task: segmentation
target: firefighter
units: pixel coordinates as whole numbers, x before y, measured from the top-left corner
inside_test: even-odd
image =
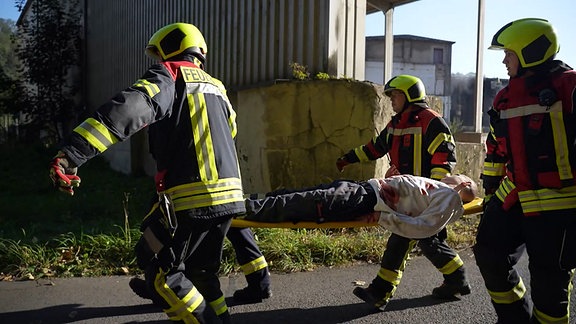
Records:
[[[385,84],[384,92],[390,99],[395,114],[382,132],[366,144],[351,150],[336,160],[336,167],[342,172],[344,167],[352,163],[375,160],[389,154],[391,169],[396,170],[400,173],[426,177],[439,180],[449,175],[455,164],[455,144],[450,130],[443,118],[427,106],[425,88],[420,78],[409,75],[399,75],[392,78]],[[383,312],[401,280],[409,253],[417,244],[422,252],[443,275],[444,280],[442,285],[433,289],[433,296],[443,299],[451,299],[458,295],[470,294],[471,289],[466,278],[463,262],[457,253],[446,244],[447,232],[445,227],[439,233],[427,238],[417,240],[392,233],[389,239],[381,261],[381,267],[376,277],[367,288],[357,287],[352,292],[358,297]]]
[[[99,107],[92,116],[76,127],[59,147],[59,152],[51,162],[50,175],[56,187],[71,195],[80,183],[77,168],[115,144],[123,141],[144,128],[148,128],[150,152],[156,161],[157,171],[155,180],[158,196],[149,213],[142,221],[142,236],[136,247],[137,262],[145,268],[145,278],[150,290],[171,321],[187,323],[230,323],[230,316],[217,274],[221,261],[223,242],[234,216],[245,212],[242,186],[235,144],[236,129],[235,114],[222,83],[204,71],[207,49],[203,35],[193,24],[173,23],[160,28],[150,39],[145,52],[159,62],[150,66],[140,79]]]
[[[514,20],[502,27],[493,37],[490,48],[504,50],[503,63],[508,70],[509,84],[497,94],[489,111],[490,131],[486,140],[486,154],[482,178],[485,192],[484,212],[477,232],[477,242],[473,249],[476,260],[500,323],[568,323],[571,281],[576,265],[576,113],[576,72],[563,62],[555,59],[559,46],[555,29],[547,20],[535,18]],[[525,250],[529,258],[532,309],[531,311],[525,285],[514,266]]]

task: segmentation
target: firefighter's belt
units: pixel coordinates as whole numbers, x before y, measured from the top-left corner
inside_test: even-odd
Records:
[[[282,222],[270,222],[254,221],[237,218],[232,220],[232,227],[274,228],[341,228],[364,227],[378,226],[378,221],[372,222],[367,222],[366,220],[344,221],[327,221],[320,223],[308,221],[300,221],[295,223],[290,221]],[[476,214],[482,212],[483,208],[482,206],[483,200],[482,198],[477,198],[471,202],[464,204],[464,215]]]

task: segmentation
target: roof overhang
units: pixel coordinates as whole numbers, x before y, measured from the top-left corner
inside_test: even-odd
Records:
[[[384,12],[395,7],[417,1],[419,0],[367,0],[366,13],[369,14],[381,11]]]

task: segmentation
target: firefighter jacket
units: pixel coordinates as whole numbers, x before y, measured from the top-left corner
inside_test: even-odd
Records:
[[[396,166],[401,174],[410,174],[440,180],[451,172],[456,162],[455,153],[455,144],[450,129],[442,117],[422,103],[417,103],[410,106],[400,113],[394,116],[382,132],[366,144],[358,147],[343,155],[349,163],[360,162],[378,159],[388,153],[390,157],[390,163]]]
[[[486,140],[486,155],[483,174],[483,184],[486,194],[495,194],[503,203],[503,209],[508,210],[515,202],[520,202],[525,215],[536,215],[544,211],[559,210],[576,208],[576,184],[575,180],[576,160],[576,116],[575,112],[576,92],[576,72],[560,61],[553,61],[546,65],[547,69],[529,77],[511,78],[509,84],[498,93],[489,112],[490,120],[490,132]]]
[[[123,141],[148,125],[150,152],[155,160],[160,177],[157,182],[157,189],[171,197],[175,211],[187,210],[191,216],[209,218],[245,212],[240,172],[234,140],[236,135],[235,113],[228,99],[223,84],[189,61],[167,61],[151,66],[139,80],[98,108],[94,114],[78,126],[60,149],[78,166],[115,144]]]
[[[442,182],[423,177],[408,175],[399,175],[381,179],[371,179],[367,181],[378,194],[374,211],[380,212],[378,224],[395,234],[412,239],[421,239],[430,237],[438,233],[449,224],[459,219],[464,214],[464,208],[459,194],[453,188]],[[382,193],[388,189],[388,196],[394,199],[386,199]]]

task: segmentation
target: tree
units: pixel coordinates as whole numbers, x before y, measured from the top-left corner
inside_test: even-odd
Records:
[[[62,137],[62,133],[69,130],[61,128],[76,122],[76,116],[80,106],[76,97],[79,92],[78,74],[80,53],[80,38],[82,27],[80,23],[80,14],[77,9],[79,1],[39,0],[31,0],[30,13],[18,28],[18,46],[17,53],[24,66],[23,75],[25,81],[30,104],[23,108],[22,112],[28,115],[37,131],[46,131],[51,141],[59,141]]]

